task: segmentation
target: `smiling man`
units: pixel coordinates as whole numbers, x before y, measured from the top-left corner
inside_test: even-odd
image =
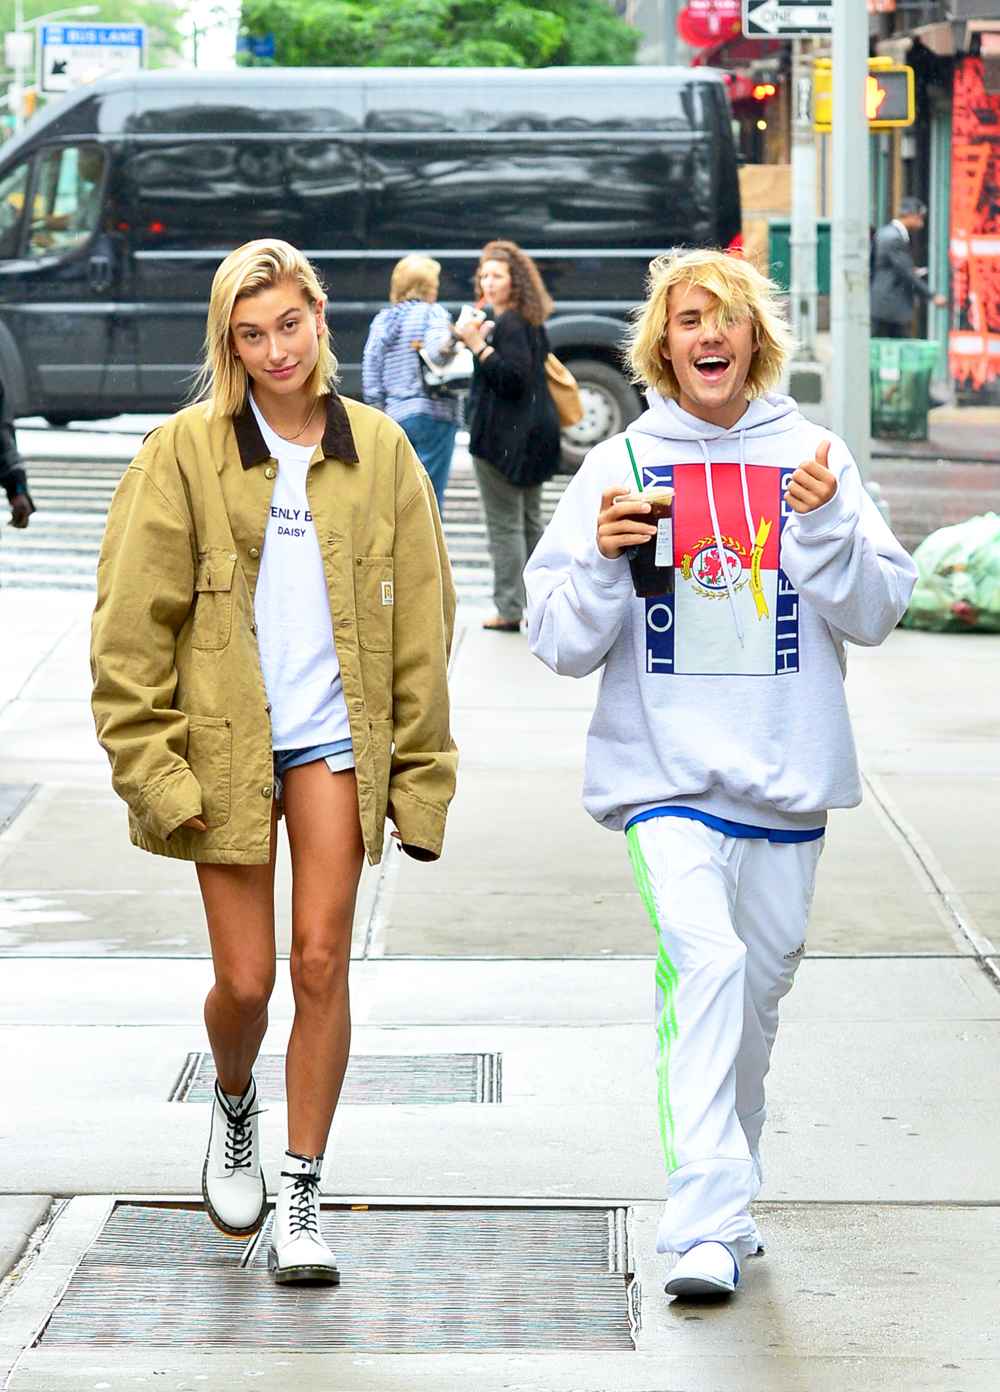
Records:
[[[531,648],[554,672],[579,677],[604,667],[587,749],[584,804],[598,823],[625,834],[640,895],[655,930],[659,1128],[669,1181],[657,1250],[677,1255],[666,1284],[668,1295],[723,1296],[738,1286],[742,1260],[764,1249],[749,1207],[761,1187],[760,1139],[765,1117],[764,1086],[782,1000],[804,951],[809,907],[829,809],[857,805],[862,791],[843,687],[846,642],[879,644],[904,613],[917,573],[866,492],[844,442],[804,420],[791,398],[774,394],[792,342],[772,284],[744,260],[700,250],[652,263],[648,298],[633,327],[630,356],[636,382],[646,383],[649,408],[626,432],[595,447],[573,480],[525,572]],[[627,552],[655,545],[663,592],[636,597]],[[636,477],[661,500],[672,495],[672,517],[651,526],[650,505],[636,491]]]

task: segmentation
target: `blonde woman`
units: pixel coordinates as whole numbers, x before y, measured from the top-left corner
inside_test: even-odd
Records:
[[[216,977],[205,1003],[205,1022],[218,1074],[202,1186],[209,1217],[224,1233],[244,1238],[261,1227],[267,1205],[258,1134],[259,1101],[252,1069],[266,1031],[276,965],[273,890],[278,817],[284,814],[293,867],[291,977],[296,1009],[287,1050],[288,1147],[282,1164],[268,1265],[278,1282],[339,1282],[336,1260],[320,1232],[318,1199],[324,1150],[348,1060],[350,1039],[348,970],[355,895],[364,858],[379,862],[387,814],[405,851],[421,861],[438,858],[455,777],[456,753],[449,731],[446,665],[455,606],[449,567],[429,483],[400,427],[379,412],[337,395],[322,286],[304,255],[284,241],[262,239],[237,248],[217,269],[209,302],[201,398],[151,434],[115,492],[101,554],[92,635],[93,705],[99,739],[110,757],[114,787],[128,805],[131,840],[147,852],[196,862]]]
[[[601,825],[625,833],[639,891],[657,935],[658,1106],[668,1197],[658,1232],[658,1251],[676,1254],[665,1291],[687,1297],[726,1295],[738,1286],[743,1259],[763,1249],[750,1206],[762,1183],[760,1140],[766,1114],[764,1088],[780,1007],[804,951],[810,905],[829,809],[854,806],[862,796],[843,683],[844,642],[873,645],[885,640],[906,609],[916,570],[878,513],[844,442],[802,418],[794,401],[775,392],[792,342],[772,284],[749,263],[711,250],[655,260],[631,341],[634,379],[647,387],[648,410],[626,432],[597,446],[583,462],[527,568],[530,643],[554,671],[578,677],[604,668],[587,750],[584,805]],[[655,545],[664,591],[645,599],[635,596],[626,550]],[[673,490],[672,517],[653,527],[637,484]]]
[[[424,387],[414,343],[422,342],[432,357],[449,353],[452,343],[452,320],[443,306],[437,304],[441,264],[430,257],[415,254],[404,257],[395,265],[390,282],[390,305],[377,314],[370,328],[363,354],[363,391],[366,402],[383,410],[401,424],[431,478],[438,504],[442,508],[451,465],[458,422],[458,399],[430,398]]]

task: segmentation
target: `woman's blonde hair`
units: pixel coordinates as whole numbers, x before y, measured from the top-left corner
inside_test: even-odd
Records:
[[[409,299],[428,300],[437,292],[440,280],[441,266],[439,262],[430,257],[418,254],[411,254],[402,258],[395,266],[391,274],[389,298],[391,303],[395,304]]]
[[[302,252],[287,242],[277,239],[259,239],[247,243],[230,253],[219,266],[213,279],[207,316],[202,365],[195,380],[191,398],[208,402],[210,416],[234,416],[244,408],[248,390],[248,374],[234,347],[229,324],[237,299],[257,294],[284,281],[292,282],[302,293],[311,309],[324,298],[324,290],[314,268]],[[306,385],[307,392],[316,398],[328,394],[336,380],[337,362],[330,346],[328,331],[319,336],[317,362]]]
[[[717,250],[697,250],[659,257],[649,264],[646,301],[638,309],[628,335],[627,358],[634,385],[647,384],[663,396],[678,399],[681,390],[672,365],[661,353],[666,341],[670,291],[675,287],[701,287],[714,297],[715,307],[710,313],[718,330],[722,331],[748,316],[754,324],[754,345],[746,385],[748,400],[765,394],[777,384],[795,343],[780,303],[778,287],[747,260]]]

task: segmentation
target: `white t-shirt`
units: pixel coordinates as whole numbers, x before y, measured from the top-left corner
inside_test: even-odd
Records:
[[[306,481],[314,446],[301,446],[281,438],[267,424],[251,394],[250,403],[268,449],[278,464],[254,601],[262,670],[271,710],[273,749],[304,748],[351,738],[334,640],[328,593],[318,540],[308,503]]]

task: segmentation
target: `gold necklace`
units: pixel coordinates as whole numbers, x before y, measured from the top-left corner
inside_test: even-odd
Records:
[[[294,434],[286,437],[288,440],[293,441],[299,438],[304,433],[314,416],[319,403],[320,398],[317,397],[313,403],[310,411],[300,429]]]

